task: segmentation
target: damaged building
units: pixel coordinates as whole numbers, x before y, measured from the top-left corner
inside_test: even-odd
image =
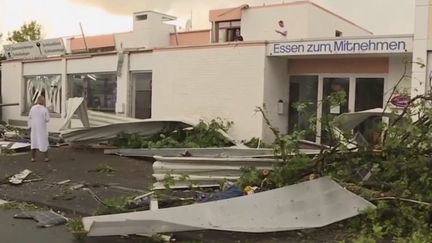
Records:
[[[220,117],[235,122],[230,134],[237,139],[249,139],[256,136],[270,142],[273,137],[261,115],[256,113],[256,107],[265,105],[270,119],[282,133],[289,133],[296,125],[305,129],[311,116],[319,118],[327,114],[338,114],[383,107],[387,100],[394,98],[404,99],[402,94],[422,92],[427,71],[405,62],[421,58],[426,63],[427,48],[422,37],[428,17],[416,22],[419,27],[414,35],[378,36],[343,17],[308,0],[289,3],[261,6],[242,5],[236,8],[210,10],[209,15],[212,29],[177,32],[174,25],[170,24],[176,17],[153,11],[136,12],[133,16],[133,31],[106,35],[51,39],[4,46],[7,60],[2,63],[2,103],[19,103],[18,106],[3,107],[3,120],[13,125],[26,126],[28,111],[38,95],[46,96],[48,109],[51,113],[50,130],[54,132],[60,129],[67,112],[67,99],[74,97],[84,97],[89,110],[114,114],[118,116],[143,119],[200,118],[209,119]],[[326,107],[321,100],[335,90],[343,90],[347,95],[347,102],[336,107]],[[313,109],[309,114],[301,115],[291,106],[298,102],[311,102]],[[392,89],[404,73],[405,67],[408,74],[413,74],[416,78],[402,80],[398,86],[400,92],[390,97]],[[318,122],[316,134],[309,134],[308,140],[322,143],[322,133]],[[89,113],[90,122],[98,126],[98,120],[105,120],[109,118]],[[71,126],[81,126],[79,119],[74,119]],[[395,101],[394,107],[401,105]]]

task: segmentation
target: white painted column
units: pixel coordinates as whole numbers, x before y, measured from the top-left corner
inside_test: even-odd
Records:
[[[324,99],[323,95],[324,85],[323,76],[321,75],[319,75],[318,83],[318,87],[317,102],[318,100],[317,106],[317,110],[316,137],[316,141],[317,143],[321,143],[321,128],[322,130],[321,122],[323,107],[323,99]]]
[[[128,112],[127,113],[128,109],[127,105],[128,101],[128,97],[129,73],[130,73],[129,68],[129,53],[127,53],[119,52],[119,55],[123,55],[123,60],[120,68],[119,66],[118,68],[120,72],[120,76],[117,76],[117,86],[116,91],[117,89],[116,98],[116,107],[115,105],[117,115],[124,116],[126,116]],[[117,57],[120,58],[120,56]]]
[[[62,118],[66,117],[66,105],[68,97],[71,93],[71,92],[67,78],[67,59],[64,57],[63,57],[61,63],[62,61],[61,80],[61,85],[62,89],[61,96],[62,103],[61,108],[61,116]]]
[[[414,30],[413,51],[412,77],[411,86],[411,96],[413,97],[420,94],[425,94],[429,87],[427,87],[427,69],[418,64],[419,63],[423,64],[427,66],[427,47],[429,27],[429,10],[431,6],[431,0],[416,0],[415,13],[415,26]]]

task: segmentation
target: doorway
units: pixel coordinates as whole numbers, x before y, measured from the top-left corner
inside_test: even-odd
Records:
[[[314,142],[325,144],[331,144],[329,132],[325,130],[320,121],[326,118],[331,118],[347,112],[351,112],[383,107],[384,85],[385,77],[363,75],[363,76],[351,74],[344,75],[324,74],[306,74],[304,75],[296,75],[290,76],[289,93],[288,133],[292,133],[295,129],[306,130],[307,134],[306,139]],[[336,95],[338,98],[341,92],[344,97],[343,102],[330,104],[326,100],[330,97]],[[294,105],[299,103],[309,103],[309,111],[299,113]],[[310,131],[312,118],[316,118],[316,127],[315,131]]]
[[[311,129],[316,125],[311,123],[316,116],[317,106],[318,82],[318,76],[290,76],[289,95],[289,103],[288,128],[288,132],[291,133],[296,129],[298,129],[306,131],[306,139],[311,141],[315,141],[316,134],[315,129]],[[298,104],[304,104],[305,106],[300,113],[298,107],[297,109]]]
[[[376,108],[383,108],[384,82],[384,78],[356,78],[355,106],[355,111],[359,111],[371,109]]]
[[[132,77],[134,90],[132,94],[134,98],[132,104],[132,116],[136,118],[142,119],[146,119],[151,118],[152,94],[152,73],[136,73],[131,75]]]
[[[343,113],[349,112],[350,77],[323,77],[323,90],[322,105],[321,120],[323,123],[327,123],[335,117]],[[334,142],[331,140],[330,131],[325,128],[329,128],[328,124],[327,126],[321,126],[321,143],[330,145]]]

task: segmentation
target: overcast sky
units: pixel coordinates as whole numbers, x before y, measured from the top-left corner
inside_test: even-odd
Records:
[[[17,29],[25,22],[35,20],[42,24],[45,38],[76,35],[80,34],[79,21],[83,26],[85,34],[89,35],[129,31],[132,29],[132,12],[147,10],[155,10],[179,17],[179,24],[183,24],[192,15],[193,29],[209,28],[208,17],[209,9],[239,6],[245,2],[251,6],[284,2],[281,0],[0,0],[0,31],[4,38],[7,33]],[[314,2],[362,26],[376,34],[404,34],[413,32],[414,18],[414,0],[311,0]],[[283,1],[290,2],[290,0]]]

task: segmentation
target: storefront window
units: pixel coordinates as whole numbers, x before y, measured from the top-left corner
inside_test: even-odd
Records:
[[[72,97],[84,97],[87,104],[88,109],[93,110],[107,112],[115,112],[116,94],[116,80],[117,78],[115,73],[87,73],[83,74],[75,74],[69,75],[68,79],[70,84],[71,90],[69,96]]]
[[[61,75],[39,75],[35,76],[24,76],[25,88],[25,106],[24,108],[25,112],[28,112],[33,104],[34,104],[38,96],[44,96],[46,101],[46,105],[50,113],[61,113],[61,98],[62,94],[61,79]]]

